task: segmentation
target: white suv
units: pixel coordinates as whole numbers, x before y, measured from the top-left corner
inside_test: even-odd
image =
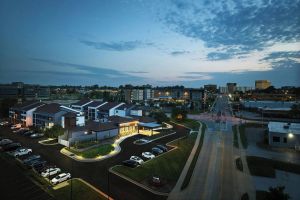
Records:
[[[51,183],[55,185],[62,182],[67,180],[71,178],[71,174],[69,173],[62,173],[60,174],[51,180]]]
[[[32,149],[24,148],[21,148],[17,149],[17,150],[13,152],[13,156],[17,157],[25,155],[30,154],[32,153]]]
[[[41,175],[44,177],[48,177],[56,174],[61,172],[61,169],[60,168],[56,168],[50,167],[52,168],[49,168],[42,172]]]
[[[155,155],[151,154],[153,153],[148,152],[144,152],[143,151],[142,156],[148,159],[151,159],[155,158]]]
[[[139,157],[137,156],[132,156],[131,155],[130,160],[136,161],[137,163],[141,165],[144,161]]]

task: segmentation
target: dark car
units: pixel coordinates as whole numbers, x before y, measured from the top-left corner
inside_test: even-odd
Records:
[[[34,132],[33,130],[28,130],[30,131],[26,131],[22,133],[21,134],[25,136],[29,136],[35,133]]]
[[[5,151],[13,151],[19,148],[20,146],[21,148],[21,144],[19,143],[13,143],[6,145],[1,148]]]
[[[23,163],[26,164],[27,164],[33,161],[41,158],[41,156],[39,155],[32,155],[23,160]]]
[[[158,155],[163,153],[163,150],[159,149],[161,148],[154,147],[152,148],[152,152],[154,155]]]
[[[169,151],[168,150],[168,148],[166,146],[162,145],[157,145],[155,146],[165,152]]]
[[[36,171],[40,173],[42,171],[43,171],[46,166],[46,162],[47,163],[45,160],[41,160],[38,162],[34,163],[34,165],[32,166]]]
[[[26,136],[30,136],[35,133],[33,132],[35,131],[30,130],[31,131],[28,131],[22,134],[22,135]]]
[[[35,165],[35,164],[40,162],[41,161],[43,160],[40,158],[39,159],[35,159],[27,162],[25,164],[29,167],[31,167]]]
[[[137,162],[133,160],[126,160],[122,162],[124,166],[132,167],[133,168],[138,166],[139,165],[138,162]]]

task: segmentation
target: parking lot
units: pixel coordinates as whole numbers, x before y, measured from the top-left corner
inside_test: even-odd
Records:
[[[53,198],[47,193],[34,183],[27,177],[26,177],[21,169],[14,163],[9,162],[7,159],[2,159],[3,153],[1,153],[0,157],[0,161],[1,165],[0,166],[1,176],[0,180],[1,190],[1,199],[12,199],[16,200],[20,199],[25,200],[52,200]]]
[[[1,137],[11,138],[12,140],[20,142],[23,145],[27,147],[32,148],[34,152],[42,156],[48,162],[55,165],[63,170],[71,173],[73,177],[81,178],[95,186],[95,187],[117,199],[165,199],[165,197],[158,196],[144,189],[139,187],[132,183],[113,174],[109,173],[108,169],[113,166],[120,164],[125,160],[127,160],[133,155],[141,157],[142,152],[149,151],[158,144],[165,144],[173,140],[184,136],[188,134],[189,130],[180,126],[174,126],[175,134],[168,136],[144,145],[136,145],[132,143],[138,138],[134,137],[131,137],[123,141],[120,145],[122,149],[120,153],[117,155],[108,159],[98,162],[88,163],[78,162],[63,155],[60,152],[62,145],[45,146],[38,143],[38,139],[29,138],[12,132],[9,127],[1,127],[0,132]],[[126,191],[126,194],[122,191]]]

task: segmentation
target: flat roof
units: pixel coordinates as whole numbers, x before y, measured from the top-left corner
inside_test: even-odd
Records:
[[[296,134],[300,134],[300,123],[288,123],[290,124],[283,122],[269,122],[268,125],[269,131],[272,132],[287,134],[290,133]]]
[[[163,126],[161,124],[155,123],[154,122],[150,123],[144,123],[140,122],[138,125],[143,127],[152,128],[157,128]]]

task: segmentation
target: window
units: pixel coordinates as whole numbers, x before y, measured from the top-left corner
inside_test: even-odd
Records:
[[[280,142],[280,137],[276,136],[273,136],[273,142]]]
[[[287,143],[287,138],[285,136],[283,139],[284,144],[285,143]]]

